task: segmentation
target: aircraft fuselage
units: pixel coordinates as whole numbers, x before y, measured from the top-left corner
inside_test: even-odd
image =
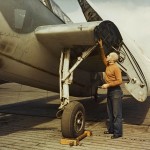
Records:
[[[15,82],[51,91],[59,92],[59,72],[60,52],[62,49],[55,44],[49,49],[40,43],[37,39],[33,31],[39,26],[45,25],[64,24],[64,23],[60,18],[55,15],[45,6],[38,0],[32,0],[28,1],[24,0],[6,0],[4,1],[0,0],[0,23],[1,21],[0,28],[0,75],[1,79],[13,82]],[[90,73],[82,70],[77,69],[75,72],[75,77],[74,82],[71,86],[70,90],[70,94],[78,96],[89,96],[91,93],[91,77]]]

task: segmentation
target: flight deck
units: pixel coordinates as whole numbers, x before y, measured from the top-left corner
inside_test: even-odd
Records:
[[[59,95],[60,94],[14,83],[0,84],[0,150],[35,150],[62,150],[73,149],[86,150],[90,149],[115,150],[150,150],[150,98],[149,96],[145,102],[137,102],[125,89],[123,85],[122,88],[124,93],[123,102],[123,137],[116,139],[111,139],[111,135],[105,135],[102,133],[106,130],[108,119],[107,121],[106,94],[106,90],[99,90],[99,96],[97,101],[96,101],[90,97],[82,98],[74,97],[70,97],[71,101],[78,100],[84,105],[86,113],[86,122],[85,129],[92,131],[92,136],[87,137],[82,140],[78,146],[61,145],[60,140],[62,139],[61,128],[61,119],[55,117],[60,104]]]

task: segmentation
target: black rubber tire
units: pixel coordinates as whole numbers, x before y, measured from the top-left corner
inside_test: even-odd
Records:
[[[85,127],[85,110],[82,104],[76,101],[72,101],[74,102],[70,102],[65,108],[62,116],[61,122],[61,126],[62,136],[66,138],[75,138],[81,135],[82,134],[83,134]],[[78,122],[80,123],[77,123]]]

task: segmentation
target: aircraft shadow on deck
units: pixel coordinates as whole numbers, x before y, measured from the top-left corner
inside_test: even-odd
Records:
[[[19,102],[17,103],[4,105],[0,106],[0,136],[5,135],[16,132],[22,130],[59,130],[57,129],[59,128],[55,127],[35,129],[33,127],[40,124],[51,121],[56,118],[56,112],[58,111],[59,103],[51,103],[52,101],[57,100],[59,99],[59,95],[53,95],[55,96],[46,97],[38,99],[30,100],[23,102]],[[123,101],[123,115],[124,123],[129,124],[138,125],[136,124],[141,124],[144,122],[146,115],[149,110],[150,104],[150,97],[143,103],[139,102],[135,100],[130,96],[126,95]],[[101,122],[106,122],[107,118],[106,98],[106,94],[101,94],[98,100],[96,101],[90,98],[87,98],[79,100],[84,106],[85,107],[86,115],[86,121]],[[22,119],[20,119],[19,115],[23,115]],[[36,117],[37,119],[32,120],[34,119],[31,118]],[[18,128],[15,127],[15,124],[17,124]],[[7,129],[8,126],[13,128]],[[25,116],[30,116],[28,117],[23,117]],[[11,115],[6,115],[9,114]]]

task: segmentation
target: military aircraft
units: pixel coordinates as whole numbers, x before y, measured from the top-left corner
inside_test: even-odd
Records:
[[[123,71],[128,75],[129,81],[126,85],[126,87],[131,94],[139,101],[144,101],[148,95],[150,82],[148,78],[148,74],[142,64],[150,64],[140,52],[138,48],[130,42],[122,32],[120,32],[114,23],[108,20],[103,20],[94,9],[90,6],[90,2],[87,0],[78,0],[87,21],[83,23],[73,23],[71,20],[60,8],[53,0],[0,0],[0,79],[4,81],[14,82],[51,91],[58,92],[60,93],[60,107],[57,115],[61,113],[61,125],[62,135],[65,137],[76,137],[80,135],[84,132],[85,122],[85,111],[83,105],[76,101],[70,102],[69,95],[76,96],[91,96],[95,95],[100,78],[99,72],[103,72],[105,69],[104,65],[100,57],[97,40],[101,38],[104,42],[105,52],[108,53],[112,51],[119,52],[120,56],[118,64]]]

